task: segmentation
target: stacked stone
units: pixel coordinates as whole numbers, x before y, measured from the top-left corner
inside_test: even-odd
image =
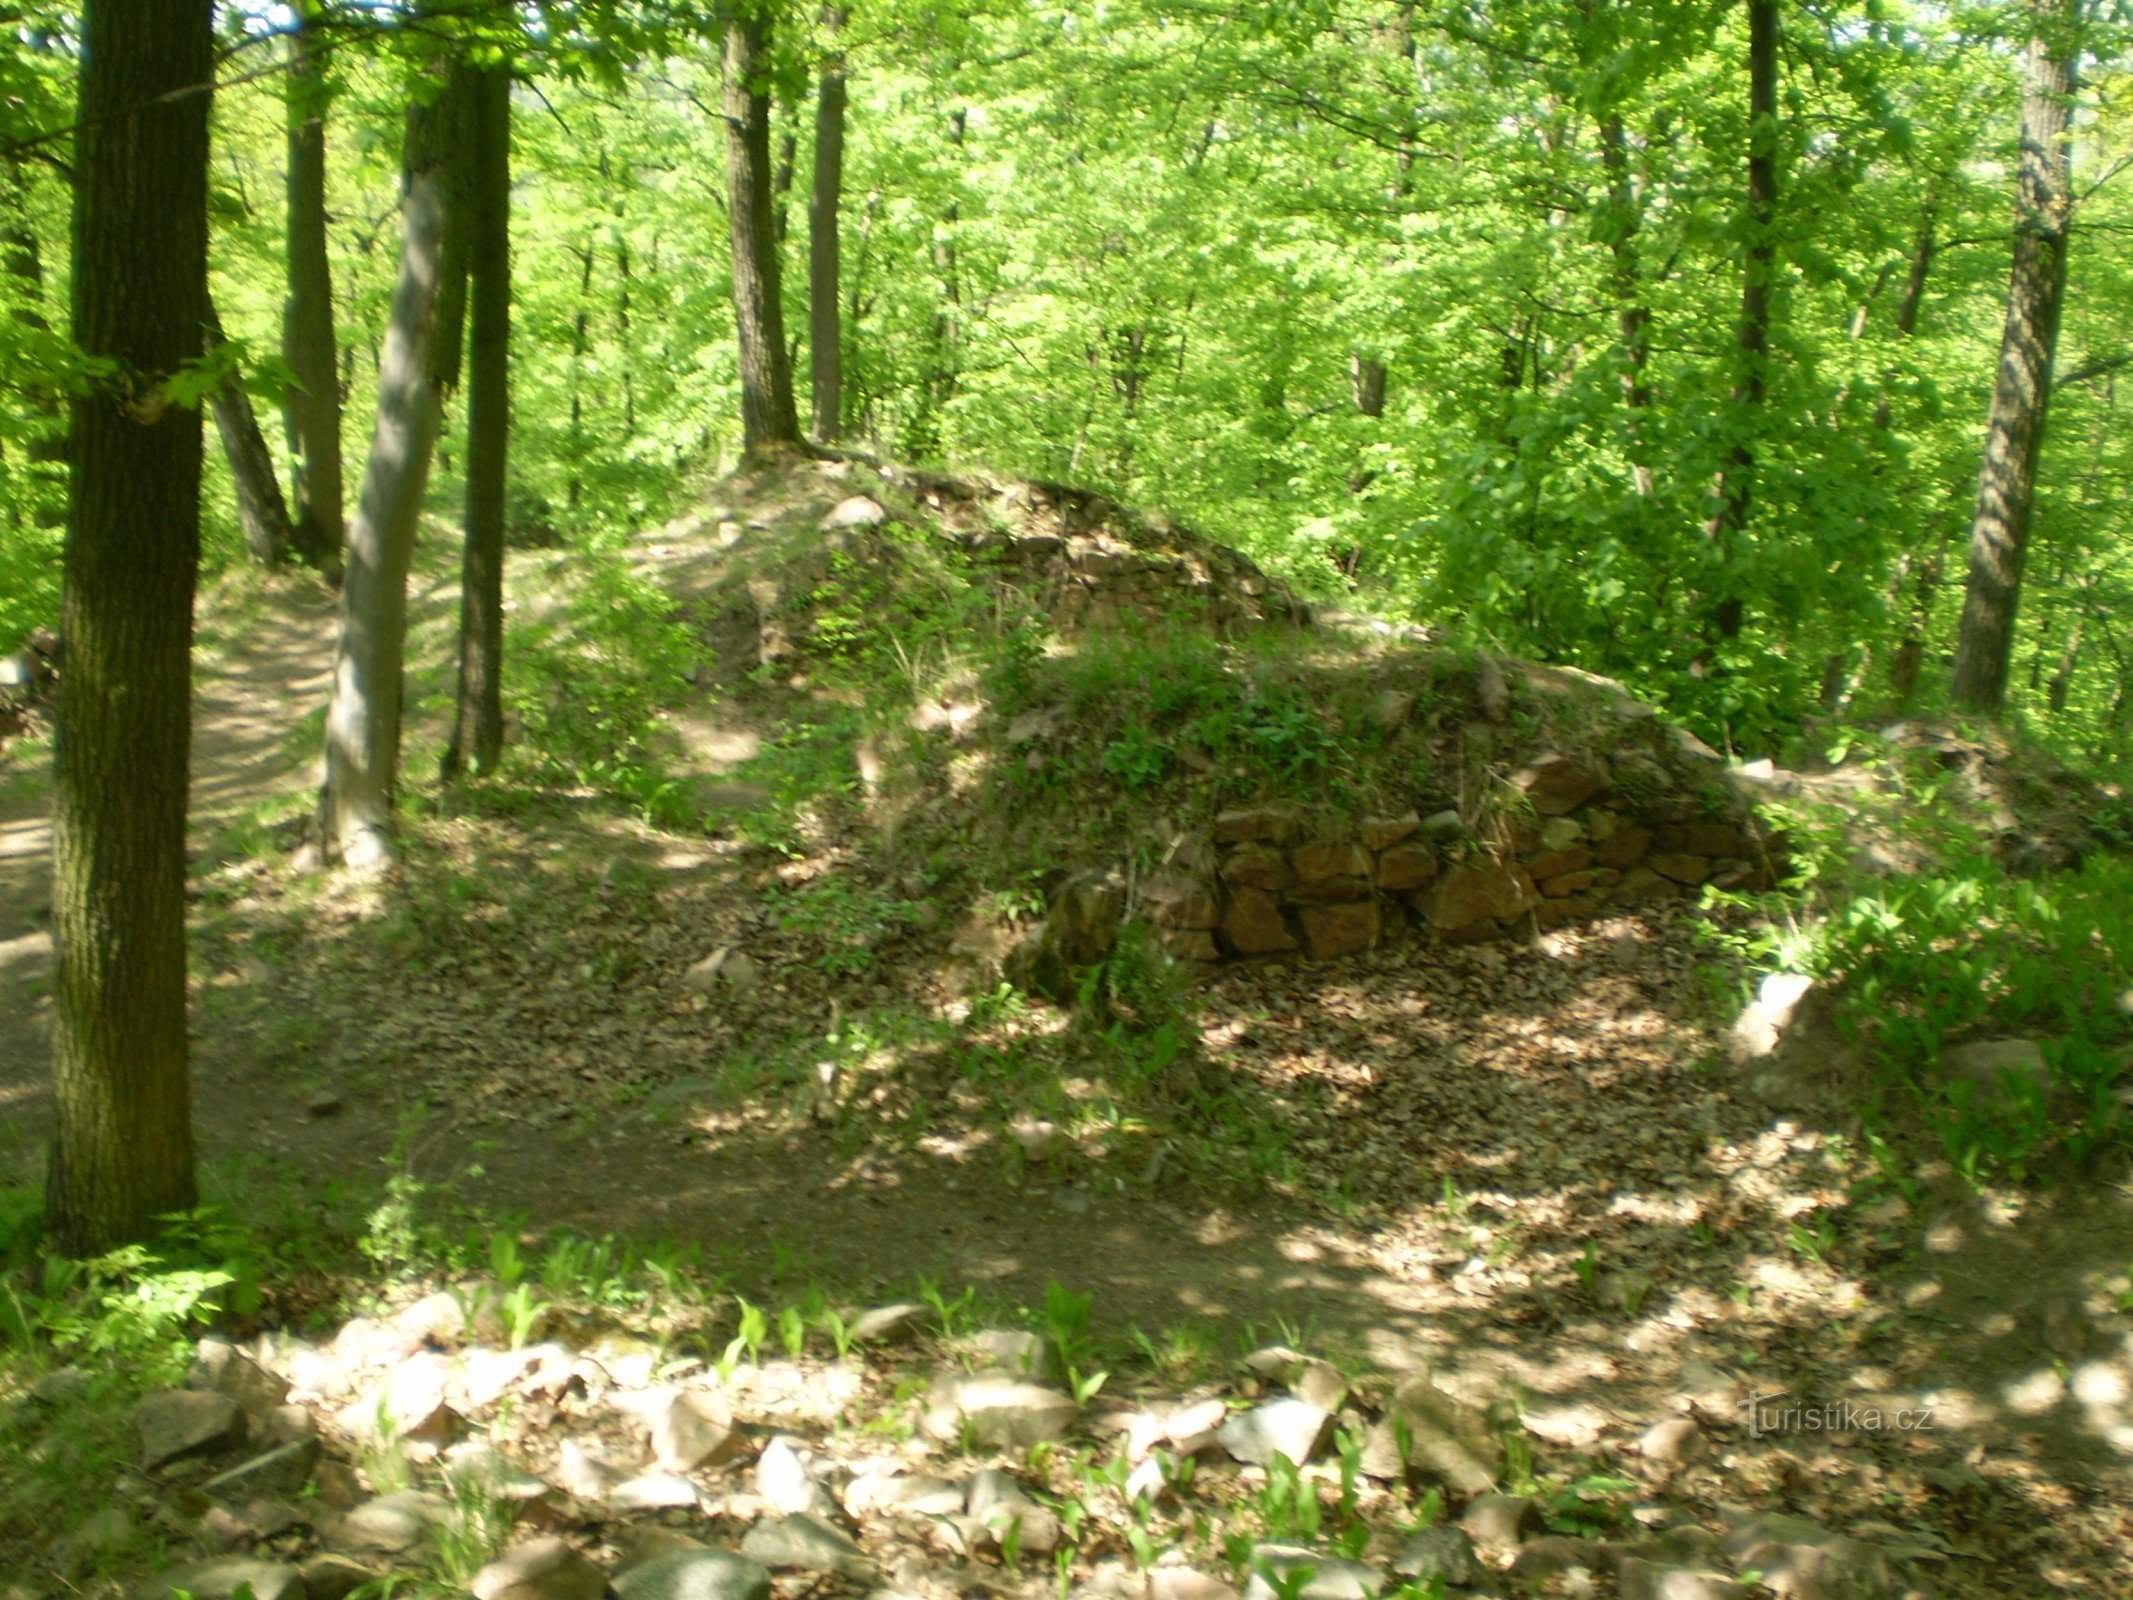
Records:
[[[1297,805],[1269,805],[1223,812],[1214,821],[1211,845],[1183,840],[1139,893],[1139,907],[1173,954],[1196,961],[1296,953],[1322,960],[1369,948],[1409,928],[1462,942],[1498,937],[1529,924],[1545,930],[1588,919],[1607,909],[1686,894],[1701,886],[1758,887],[1770,882],[1769,848],[1749,817],[1707,818],[1678,803],[1647,807],[1613,790],[1604,764],[1550,754],[1512,780],[1533,814],[1514,825],[1509,849],[1490,852],[1469,842],[1455,810],[1323,821]]]

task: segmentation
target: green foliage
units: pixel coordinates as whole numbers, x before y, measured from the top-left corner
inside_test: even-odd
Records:
[[[765,896],[781,928],[818,941],[822,948],[814,965],[832,976],[846,976],[870,968],[880,945],[914,922],[919,910],[914,903],[832,876],[794,890],[773,889]]]

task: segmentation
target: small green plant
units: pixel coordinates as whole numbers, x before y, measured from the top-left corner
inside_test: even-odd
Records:
[[[789,1359],[797,1361],[805,1352],[808,1318],[798,1305],[786,1305],[778,1313],[778,1333],[780,1342]]]
[[[547,1303],[536,1299],[531,1284],[521,1281],[502,1300],[501,1309],[511,1350],[523,1349],[539,1326],[542,1318],[549,1308]]]
[[[932,1309],[940,1335],[944,1340],[953,1341],[958,1335],[964,1319],[973,1307],[976,1297],[975,1288],[966,1286],[960,1294],[952,1297],[947,1295],[936,1280],[923,1277],[920,1281],[920,1298]]]

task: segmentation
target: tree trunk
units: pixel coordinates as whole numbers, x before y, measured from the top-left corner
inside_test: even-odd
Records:
[[[1387,369],[1381,360],[1352,351],[1350,358],[1351,393],[1353,402],[1359,413],[1366,417],[1379,418],[1383,415],[1386,392]]]
[[[1650,333],[1650,310],[1643,297],[1637,239],[1640,227],[1639,202],[1629,167],[1626,130],[1619,114],[1611,113],[1603,119],[1601,129],[1602,162],[1609,181],[1605,235],[1611,258],[1611,286],[1617,309],[1617,323],[1623,368],[1621,387],[1629,422],[1632,480],[1638,496],[1650,496],[1654,486],[1652,470],[1644,455],[1643,421],[1651,400],[1647,374]]]
[[[834,50],[825,62],[818,90],[813,175],[809,211],[810,370],[813,432],[818,440],[827,443],[836,441],[841,429],[842,379],[841,257],[840,222],[847,96],[843,56]],[[843,23],[843,10],[832,5],[824,11],[824,29],[833,43]]]
[[[797,103],[782,107],[785,124],[778,141],[778,154],[774,165],[773,188],[773,241],[781,251],[789,232],[790,196],[797,162],[797,136],[793,125],[797,118]]]
[[[158,1218],[195,1204],[188,1068],[185,899],[191,619],[199,540],[202,427],[198,411],[161,401],[160,384],[199,356],[207,313],[208,118],[214,63],[210,0],[88,0],[83,10],[72,251],[72,336],[80,349],[129,375],[97,385],[73,402],[73,458],[62,609],[66,656],[55,759],[55,1142],[49,1173],[46,1226],[59,1250],[83,1256],[153,1234]]]
[[[584,362],[589,346],[589,307],[595,260],[595,239],[590,234],[578,256],[580,268],[578,296],[574,318],[571,353],[570,438],[571,475],[568,483],[567,504],[573,511],[580,506],[583,486],[582,475],[585,452],[583,437]]]
[[[1765,398],[1771,302],[1775,274],[1778,135],[1777,85],[1779,29],[1778,0],[1747,0],[1749,23],[1750,114],[1745,248],[1741,313],[1736,339],[1742,372],[1733,396],[1736,408],[1758,417]],[[1702,531],[1717,548],[1722,571],[1734,563],[1730,546],[1746,526],[1756,465],[1755,449],[1745,423],[1713,488],[1713,509]],[[1721,594],[1712,615],[1720,636],[1733,637],[1741,629],[1744,607],[1739,595]]]
[[[326,729],[326,777],[318,815],[322,850],[359,870],[375,871],[395,858],[391,834],[399,749],[407,575],[441,414],[445,363],[458,341],[439,324],[446,313],[448,153],[453,143],[456,99],[449,94],[431,105],[412,108],[407,119],[403,175],[401,256],[379,371],[377,416],[361,494],[349,528],[339,641]]]
[[[286,563],[295,547],[291,522],[274,463],[249,397],[240,380],[234,376],[211,394],[209,402],[232,477],[246,549],[254,561],[270,569]],[[208,348],[213,349],[227,342],[217,314],[211,305],[207,322]]]
[[[2002,708],[2048,404],[2066,274],[2067,238],[2072,204],[2069,123],[2075,78],[2079,0],[2030,0],[2031,32],[2024,58],[2014,255],[2001,352],[1988,418],[1970,546],[1969,572],[1951,689],[1957,705],[1993,714]]]
[[[483,72],[471,143],[474,163],[468,190],[470,309],[466,490],[457,714],[443,774],[449,780],[464,770],[483,777],[495,768],[502,742],[501,669],[503,633],[502,584],[509,425],[511,77],[505,68]]]
[[[341,416],[330,261],[327,248],[325,118],[328,92],[311,34],[310,5],[300,5],[285,87],[287,106],[287,296],[282,355],[294,378],[286,405],[286,429],[292,454],[294,548],[306,562],[329,574],[339,571],[344,530]]]
[[[734,302],[742,393],[744,450],[753,457],[802,448],[783,320],[779,259],[773,234],[768,96],[762,79],[767,66],[767,23],[752,9],[728,15],[724,26],[723,112],[726,125],[726,166]]]

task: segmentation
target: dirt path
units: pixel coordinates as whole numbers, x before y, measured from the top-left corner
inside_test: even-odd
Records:
[[[200,649],[195,656],[190,843],[196,866],[226,827],[253,807],[300,783],[314,758],[291,740],[306,714],[323,704],[329,680],[334,636],[334,601],[306,581],[295,577],[270,582],[231,643]],[[48,1110],[45,1060],[49,1025],[51,829],[49,815],[49,739],[0,757],[0,1113],[0,1176],[22,1176],[39,1160]]]

